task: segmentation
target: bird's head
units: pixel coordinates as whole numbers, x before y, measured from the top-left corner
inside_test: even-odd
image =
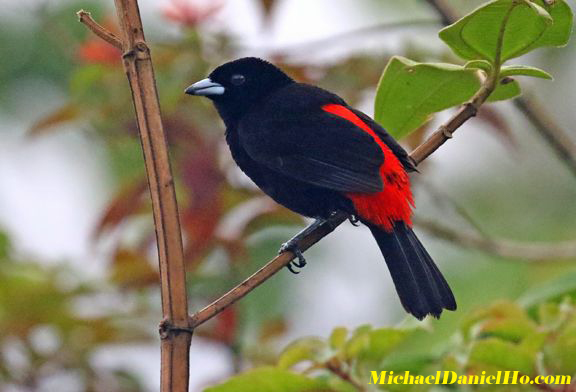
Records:
[[[186,88],[185,93],[192,95],[205,96],[213,101],[225,122],[237,120],[253,106],[270,94],[283,87],[294,82],[291,78],[278,68],[265,60],[253,57],[246,57],[226,63],[218,67],[205,79],[199,81]]]

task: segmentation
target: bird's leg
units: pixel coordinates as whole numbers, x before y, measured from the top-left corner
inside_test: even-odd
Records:
[[[297,274],[300,272],[293,268],[302,268],[306,265],[306,261],[299,246],[299,242],[309,234],[315,230],[320,226],[326,223],[326,219],[318,218],[312,223],[286,242],[280,247],[279,254],[283,253],[287,251],[291,251],[296,257],[298,261],[291,261],[287,266],[291,273]]]

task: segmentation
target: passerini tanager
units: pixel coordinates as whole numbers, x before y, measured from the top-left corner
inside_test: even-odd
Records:
[[[207,78],[188,87],[185,93],[209,97],[215,105],[226,127],[225,135],[233,158],[244,173],[267,194],[278,203],[304,216],[325,219],[338,210],[358,219],[370,229],[385,259],[401,302],[407,311],[420,320],[429,314],[438,318],[444,309],[456,310],[456,302],[449,286],[430,256],[412,230],[411,216],[414,204],[408,172],[414,171],[415,167],[405,150],[379,125],[367,115],[351,107],[340,97],[321,88],[297,82],[271,63],[258,58],[248,57],[223,64],[215,69]]]

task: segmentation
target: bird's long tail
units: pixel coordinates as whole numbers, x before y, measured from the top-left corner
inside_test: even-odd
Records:
[[[368,225],[382,252],[388,267],[401,302],[406,311],[419,319],[423,319],[428,314],[438,318],[444,309],[451,310],[456,310],[457,305],[451,289],[432,259],[416,236],[412,229],[402,221],[394,223],[393,232],[388,232],[372,224]]]

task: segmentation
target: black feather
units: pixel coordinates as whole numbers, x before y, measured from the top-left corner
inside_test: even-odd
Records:
[[[428,314],[438,318],[444,309],[451,310],[456,310],[456,301],[446,281],[431,258],[418,239],[411,228],[407,226],[402,222],[396,222],[393,231],[389,233],[374,225],[367,224],[376,240],[382,252],[388,267],[401,302],[405,310],[419,319],[423,319]]]

